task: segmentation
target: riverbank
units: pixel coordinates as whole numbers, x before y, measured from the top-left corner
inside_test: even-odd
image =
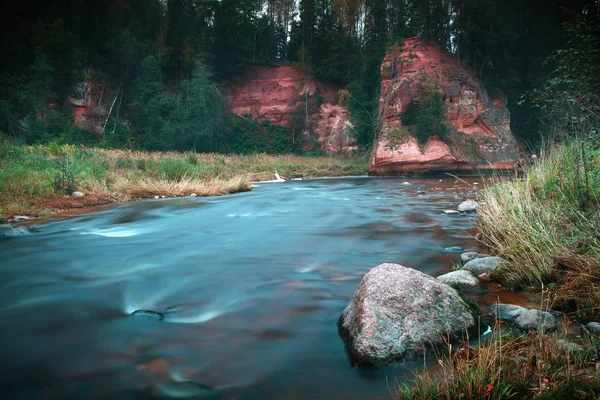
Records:
[[[30,146],[19,146],[8,143],[0,143],[0,193],[0,218],[7,218],[17,215],[47,216],[58,211],[108,204],[112,202],[125,202],[142,198],[185,196],[213,196],[251,190],[253,182],[274,179],[274,171],[285,177],[309,177],[362,175],[367,172],[367,157],[362,155],[343,155],[335,157],[309,157],[290,155],[233,155],[162,152],[149,153],[120,150],[90,149],[66,145]],[[73,192],[80,192],[84,195],[80,197],[73,196]]]
[[[411,385],[402,385],[396,389],[397,399],[562,399],[566,398],[595,399],[600,395],[600,305],[600,152],[587,143],[575,142],[552,148],[521,177],[510,179],[498,178],[479,193],[478,226],[481,241],[487,253],[506,259],[492,275],[493,280],[513,289],[528,289],[539,294],[539,308],[561,312],[558,328],[544,332],[540,329],[524,334],[515,333],[509,321],[496,321],[494,338],[485,344],[473,347],[466,343],[457,351],[449,350],[448,354],[439,357],[440,370],[417,373]]]

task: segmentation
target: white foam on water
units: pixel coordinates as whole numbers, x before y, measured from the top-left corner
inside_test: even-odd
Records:
[[[185,315],[174,313],[167,313],[165,316],[165,321],[173,323],[205,323],[233,311],[234,307],[233,306],[239,301],[236,299],[226,301],[217,301],[213,304],[203,309],[196,313],[188,313]]]
[[[112,228],[106,229],[96,229],[89,231],[80,233],[83,235],[94,235],[106,237],[111,238],[123,238],[136,236],[147,233],[152,232],[152,230],[148,229],[134,229]]]

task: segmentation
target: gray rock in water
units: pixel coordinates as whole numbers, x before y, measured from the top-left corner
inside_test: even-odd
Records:
[[[514,321],[515,326],[520,329],[526,331],[533,331],[540,330],[544,332],[554,331],[557,327],[557,323],[555,317],[551,314],[547,312],[535,309],[531,309],[523,312]]]
[[[8,222],[13,223],[18,223],[27,221],[35,218],[36,217],[22,216],[18,215],[20,216],[14,216],[8,220]]]
[[[408,186],[412,184],[406,181],[401,184],[407,186]]]
[[[472,272],[476,275],[480,275],[485,273],[490,275],[496,270],[498,266],[506,262],[507,261],[499,257],[484,257],[480,258],[476,258],[466,263],[462,268]]]
[[[23,226],[19,226],[21,227],[16,227],[4,232],[4,236],[11,237],[29,236],[30,235],[35,232],[39,231],[35,228]]]
[[[136,310],[130,315],[137,315],[154,319],[162,321],[164,318],[164,313],[159,312],[151,310]]]
[[[523,313],[528,310],[525,308],[520,306],[508,304],[501,304],[503,303],[492,306],[492,312],[490,313],[494,318],[494,319],[511,322],[513,321]]]
[[[600,323],[598,322],[591,322],[587,324],[586,327],[592,334],[595,334],[600,335]]]
[[[426,347],[442,343],[442,335],[463,332],[475,324],[474,319],[456,290],[426,274],[397,264],[386,263],[374,268],[365,275],[353,297],[338,321],[338,326],[353,364],[369,364],[378,365],[422,354]]]
[[[472,200],[468,200],[461,203],[458,207],[458,211],[461,212],[473,212],[479,207],[478,203]]]
[[[470,288],[477,287],[480,283],[478,278],[469,271],[465,270],[458,270],[436,277],[441,282],[457,289],[464,288]]]
[[[443,213],[449,215],[455,214],[459,214],[459,211],[455,210],[444,210]]]
[[[423,195],[427,193],[421,190],[417,190],[416,192],[416,194],[421,195]]]
[[[464,252],[466,253],[462,253],[460,257],[462,263],[466,263],[474,259],[478,258],[489,257],[486,255],[475,252]]]
[[[444,251],[449,252],[462,252],[465,250],[462,247],[458,246],[452,246],[450,247],[446,247],[444,250]]]
[[[79,191],[76,191],[71,194],[71,197],[76,198],[81,198],[85,197],[85,194],[84,193]]]

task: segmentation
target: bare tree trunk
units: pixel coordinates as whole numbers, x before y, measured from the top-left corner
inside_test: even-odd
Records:
[[[119,96],[121,90],[122,82],[121,82],[116,95],[113,101],[109,110],[109,112],[103,126],[101,133],[104,137],[106,126],[109,120],[114,106]]]
[[[101,107],[102,100],[105,87],[105,86],[104,82],[103,84],[100,97],[99,100],[99,107]]]

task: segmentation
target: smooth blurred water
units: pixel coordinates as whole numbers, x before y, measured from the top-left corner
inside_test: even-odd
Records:
[[[394,383],[424,361],[411,362],[395,368],[353,368],[349,363],[335,323],[367,271],[383,262],[397,262],[435,276],[450,268],[458,255],[443,251],[448,245],[477,249],[467,231],[473,228],[473,216],[441,214],[444,209],[453,208],[463,199],[453,186],[454,179],[412,179],[410,186],[397,179],[352,178],[261,184],[251,192],[215,198],[173,199],[140,202],[117,206],[63,221],[53,221],[38,225],[40,232],[28,237],[0,238],[0,325],[2,333],[0,371],[4,394],[13,399],[133,399],[170,397],[245,399],[389,399]],[[165,313],[164,321],[130,314],[141,308]]]

